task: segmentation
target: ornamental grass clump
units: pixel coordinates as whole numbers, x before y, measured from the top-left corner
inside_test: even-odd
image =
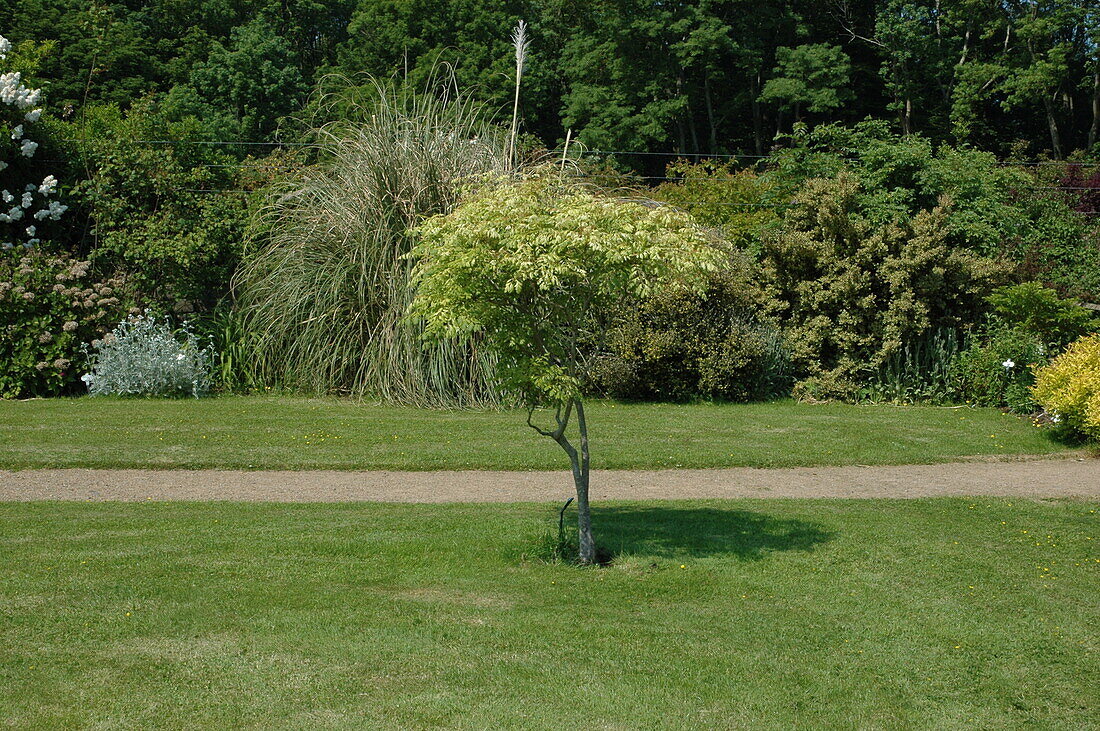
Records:
[[[92,371],[82,377],[91,395],[152,396],[202,396],[210,390],[213,364],[213,352],[211,347],[201,348],[197,336],[185,326],[177,333],[172,330],[166,318],[159,319],[146,310],[142,315],[126,319],[101,340],[93,341]]]
[[[1036,381],[1033,391],[1034,398],[1046,411],[1056,424],[1094,441],[1100,441],[1100,334],[1080,338],[1047,366],[1036,371]]]
[[[438,406],[496,403],[500,394],[491,376],[491,356],[471,338],[442,339],[427,351],[421,347],[420,326],[403,319],[412,296],[409,286],[410,261],[405,256],[417,241],[411,230],[431,216],[451,212],[464,186],[489,174],[507,170],[506,140],[502,132],[483,123],[480,107],[457,93],[452,80],[417,91],[379,81],[349,100],[349,91],[323,100],[322,107],[338,121],[316,129],[318,162],[285,187],[262,212],[257,248],[248,256],[235,281],[241,328],[253,347],[251,381],[317,393],[348,393],[393,402]]]

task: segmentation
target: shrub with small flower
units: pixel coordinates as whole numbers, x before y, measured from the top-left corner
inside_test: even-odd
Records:
[[[1096,441],[1100,441],[1100,334],[1080,338],[1047,366],[1037,370],[1033,396],[1051,417],[1052,423]]]
[[[91,274],[88,262],[76,260],[64,254],[50,255],[38,249],[20,250],[21,254],[0,255],[0,398],[57,395],[73,389],[85,362],[82,346],[105,333],[111,324],[121,318],[132,303],[128,285],[123,276],[100,279]]]
[[[0,35],[0,249],[10,250],[18,246],[30,249],[39,243],[42,237],[41,228],[49,221],[58,221],[68,207],[54,199],[59,181],[51,174],[40,180],[33,178],[27,183],[29,173],[24,170],[27,161],[35,155],[39,144],[30,138],[28,128],[41,118],[41,90],[27,87],[23,82],[22,72],[9,69],[7,62],[12,52],[12,43]]]
[[[974,405],[1007,407],[1019,413],[1029,413],[1035,410],[1035,403],[1031,395],[1031,388],[1035,381],[1034,368],[1045,364],[1049,359],[1048,348],[1035,333],[1022,328],[1001,323],[994,323],[980,332],[971,345],[954,360],[949,375],[955,397],[958,401]]]
[[[101,340],[93,342],[92,370],[82,377],[92,395],[157,396],[201,396],[210,391],[214,358],[213,348],[201,347],[197,336],[185,326],[176,334],[166,318],[157,318],[147,309],[143,314],[127,318]]]

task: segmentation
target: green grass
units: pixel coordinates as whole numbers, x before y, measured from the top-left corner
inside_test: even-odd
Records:
[[[608,568],[590,569],[523,559],[554,520],[553,506],[32,503],[0,506],[0,727],[472,728],[848,728],[855,727],[1094,728],[1100,725],[1100,602],[1100,504],[1075,502],[939,499],[911,501],[721,501],[600,504],[594,513],[598,538],[621,556]]]
[[[435,469],[561,469],[566,462],[555,443],[530,431],[521,412],[432,410],[360,404],[354,401],[267,397],[227,397],[199,400],[51,399],[0,403],[0,468],[86,467],[97,468],[362,469],[428,470]],[[978,456],[1066,454],[1070,451],[1025,420],[990,409],[829,405],[808,405],[789,401],[764,404],[692,405],[593,403],[588,410],[595,469],[933,463]]]

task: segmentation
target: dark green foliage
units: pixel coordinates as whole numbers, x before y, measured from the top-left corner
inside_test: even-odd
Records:
[[[88,261],[77,261],[65,255],[48,255],[36,250],[25,252],[21,249],[17,252],[0,252],[0,398],[53,396],[79,389],[87,358],[83,348],[96,338],[101,337],[117,323],[133,303],[126,280],[120,277],[101,278],[94,275]]]
[[[207,127],[224,139],[256,140],[269,138],[278,128],[282,119],[300,111],[310,89],[288,40],[278,34],[269,22],[261,17],[234,29],[227,44],[214,41],[208,59],[192,68],[188,84],[176,85],[167,96],[164,108],[176,119],[188,115],[203,119]]]
[[[72,197],[79,207],[73,218],[85,217],[93,226],[80,246],[98,263],[132,271],[134,283],[152,299],[168,309],[206,311],[227,294],[230,277],[242,253],[245,227],[250,215],[251,203],[247,188],[259,188],[276,172],[288,169],[287,160],[247,160],[242,164],[220,146],[203,145],[204,133],[197,119],[169,123],[153,104],[142,104],[125,113],[114,107],[92,107],[83,123],[88,138],[68,146],[75,158],[83,161],[89,176],[73,185]],[[184,140],[181,144],[150,145],[129,141],[150,139]],[[75,136],[81,133],[74,125],[66,131]]]
[[[920,336],[906,342],[902,348],[892,353],[877,369],[869,368],[856,394],[859,400],[880,403],[912,404],[919,403],[942,404],[952,402],[954,398],[953,367],[956,359],[964,346],[964,340],[957,330],[949,328],[930,329]]]
[[[1100,320],[1093,313],[1074,302],[1060,298],[1056,292],[1035,281],[996,289],[988,298],[996,316],[1006,324],[1031,334],[1047,347],[1060,352],[1070,343],[1083,335],[1100,331]]]
[[[834,110],[851,97],[849,85],[850,59],[838,46],[827,44],[805,44],[795,47],[781,47],[776,49],[776,59],[775,76],[764,85],[760,100],[777,103],[780,109],[792,111],[796,121],[801,121],[803,110],[819,113]]]
[[[679,290],[665,290],[638,303],[625,307],[618,325],[610,334],[607,351],[597,358],[595,387],[619,398],[676,401],[703,398],[737,401],[752,401],[788,395],[790,386],[790,366],[788,353],[776,324],[760,316],[764,294],[751,280],[747,268],[712,276],[703,297]]]
[[[150,0],[143,3],[13,0],[0,6],[0,30],[11,39],[53,42],[54,51],[41,70],[54,104],[77,112],[87,102],[129,103],[145,95],[174,93],[241,122],[241,133],[267,138],[275,122],[324,71],[382,76],[406,69],[419,87],[439,59],[453,64],[464,88],[478,87],[482,101],[502,106],[510,93],[508,32],[521,17],[531,25],[534,41],[523,101],[524,127],[552,145],[571,127],[579,141],[601,148],[685,153],[765,152],[777,131],[789,129],[792,113],[811,123],[856,121],[870,116],[891,121],[903,133],[920,132],[935,140],[976,144],[1004,155],[1022,140],[1028,157],[1049,149],[1056,157],[1095,146],[1099,130],[1093,107],[1099,30],[1096,11],[1080,0],[1048,0],[1042,3],[993,3],[974,0],[876,0],[839,6],[798,0],[700,0],[688,3],[656,3],[633,0],[569,3],[558,0],[359,0],[251,0],[231,3],[202,0]],[[272,108],[257,107],[248,109],[255,100],[268,100]]]
[[[974,405],[1007,407],[1019,413],[1029,413],[1034,410],[1035,403],[1029,391],[1035,382],[1034,368],[1047,363],[1051,354],[1035,334],[1025,329],[1001,323],[993,323],[981,330],[972,343],[956,360],[951,369],[955,400]]]

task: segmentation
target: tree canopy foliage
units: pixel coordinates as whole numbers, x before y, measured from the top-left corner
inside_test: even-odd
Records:
[[[85,104],[109,102],[125,107],[150,94],[176,115],[193,114],[219,127],[220,134],[254,141],[272,139],[278,118],[294,113],[326,72],[387,76],[399,72],[420,86],[439,60],[454,65],[459,84],[493,106],[505,106],[510,92],[508,30],[522,17],[533,35],[522,109],[525,130],[553,147],[570,127],[586,146],[606,149],[695,153],[767,152],[777,132],[787,132],[794,121],[851,123],[869,117],[891,121],[902,133],[919,132],[933,140],[975,144],[1000,154],[1021,147],[1060,156],[1096,145],[1100,131],[1100,10],[1078,0],[880,0],[832,4],[798,0],[697,0],[681,3],[604,0],[579,4],[557,0],[358,0],[240,0],[153,0],[141,3],[93,0],[14,0],[0,8],[0,29],[12,38],[49,44],[38,75],[54,107],[75,115]]]

